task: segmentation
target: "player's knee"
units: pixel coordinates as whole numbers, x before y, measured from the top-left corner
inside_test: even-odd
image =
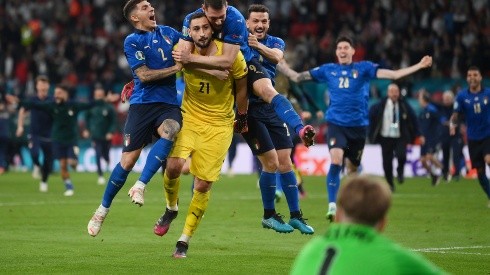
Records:
[[[178,122],[172,119],[167,119],[165,120],[164,120],[159,128],[159,133],[162,138],[165,138],[169,140],[174,140],[175,137],[180,130],[181,126]]]
[[[293,170],[293,166],[291,161],[290,160],[288,161],[280,161],[278,165],[278,171],[281,173],[285,173]]]
[[[268,103],[270,103],[271,102],[273,97],[277,95],[278,93],[274,88],[271,83],[269,79],[264,78],[259,80],[258,80],[253,84],[254,94],[258,96],[263,100]]]
[[[194,190],[198,191],[199,192],[203,193],[207,192],[211,190],[212,182],[210,182],[200,179],[196,177],[194,183]]]
[[[169,179],[174,179],[180,176],[181,174],[182,169],[184,165],[184,163],[178,160],[174,161],[168,158],[166,168],[166,173]]]
[[[262,166],[263,166],[263,170],[267,172],[275,172],[277,171],[279,167],[279,163],[277,159],[274,159],[270,158],[272,159],[267,159],[263,161]]]
[[[487,165],[490,165],[490,155],[485,155],[484,160]]]

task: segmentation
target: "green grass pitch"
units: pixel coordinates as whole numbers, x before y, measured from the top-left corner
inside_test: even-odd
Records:
[[[152,233],[153,224],[164,211],[164,201],[161,175],[156,175],[145,192],[145,205],[141,207],[131,204],[127,192],[139,175],[132,172],[126,184],[116,198],[100,234],[95,238],[88,235],[86,227],[88,221],[99,204],[105,187],[96,184],[97,175],[87,173],[72,173],[72,179],[75,185],[75,196],[66,198],[62,194],[64,189],[59,175],[51,175],[48,193],[38,193],[38,181],[32,179],[29,173],[18,173],[12,172],[0,176],[0,273],[7,274],[248,274],[287,274],[296,255],[303,245],[312,238],[296,231],[290,234],[279,234],[261,227],[262,208],[256,175],[238,175],[231,178],[223,175],[220,181],[214,184],[208,209],[190,245],[187,259],[175,259],[171,257],[175,244],[181,233],[190,197],[190,176],[182,177],[180,196],[180,213],[166,236],[158,237]],[[418,251],[442,268],[453,274],[490,274],[490,210],[487,206],[487,201],[476,180],[463,180],[432,187],[427,178],[406,179],[405,185],[398,185],[385,234],[402,245]],[[329,225],[325,218],[327,204],[324,177],[306,177],[305,186],[309,196],[300,201],[304,215],[316,231],[315,235],[323,234]],[[289,220],[287,205],[284,198],[275,208]]]

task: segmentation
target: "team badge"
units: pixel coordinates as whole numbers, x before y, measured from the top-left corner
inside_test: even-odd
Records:
[[[335,138],[331,138],[329,141],[329,145],[332,146],[334,146],[336,143],[336,139]]]
[[[358,71],[356,70],[352,70],[352,75],[355,80],[358,76]]]
[[[486,105],[488,104],[488,97],[485,96],[483,99],[483,104]]]
[[[185,26],[183,26],[182,30],[182,34],[184,37],[188,37],[190,36],[190,32],[189,28],[188,28]]]
[[[135,54],[136,59],[141,61],[142,60],[146,59],[145,58],[145,57],[142,51],[137,51]]]
[[[74,115],[74,111],[70,109],[69,111],[68,109],[68,114],[69,116],[73,116]]]
[[[167,36],[163,35],[164,40],[168,43],[166,44],[172,45],[172,43],[171,39]]]
[[[104,109],[102,113],[103,116],[107,116],[108,115],[108,111]]]
[[[129,146],[130,142],[130,134],[125,134],[124,137],[124,145],[125,147]]]

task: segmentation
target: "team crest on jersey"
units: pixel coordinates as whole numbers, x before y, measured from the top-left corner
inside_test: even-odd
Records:
[[[70,109],[68,111],[68,115],[71,116],[75,115],[74,114],[74,111]]]
[[[335,138],[331,138],[329,141],[329,145],[332,146],[334,146],[336,143],[336,139]]]
[[[103,116],[107,116],[108,115],[108,111],[104,109],[102,113]]]
[[[356,70],[352,70],[352,75],[355,80],[358,76],[358,71]]]
[[[190,29],[185,26],[183,26],[182,31],[182,35],[185,37],[189,37],[190,35]]]
[[[483,104],[486,105],[488,104],[488,97],[485,96],[483,99]]]
[[[129,146],[130,142],[130,134],[125,134],[124,137],[124,142],[123,142],[125,147]]]
[[[172,45],[172,41],[171,40],[168,36],[164,35],[163,36],[164,40],[168,43],[166,44]]]
[[[142,51],[137,51],[135,54],[136,59],[141,61],[142,60],[146,59],[145,58],[145,57]]]

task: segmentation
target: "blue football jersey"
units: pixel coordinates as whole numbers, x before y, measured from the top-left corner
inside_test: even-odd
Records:
[[[484,88],[483,90],[477,93],[472,93],[467,89],[460,91],[457,95],[454,105],[454,111],[464,115],[467,127],[467,137],[471,140],[479,140],[490,137],[490,89]]]
[[[425,108],[422,109],[419,115],[419,124],[420,130],[422,134],[425,138],[427,144],[435,144],[439,138],[439,135],[442,129],[441,119],[441,115],[437,107],[432,104],[428,104]]]
[[[223,24],[222,28],[220,32],[215,32],[214,37],[219,39],[227,43],[231,44],[240,45],[241,51],[245,58],[247,62],[251,60],[253,56],[251,49],[248,45],[248,31],[246,25],[246,21],[243,15],[236,8],[232,6],[228,6],[226,13],[226,18]],[[183,23],[182,34],[182,39],[189,41],[193,41],[189,33],[190,22],[190,18],[193,13],[200,12],[204,12],[202,8],[200,8],[195,11],[191,13],[186,16]]]
[[[376,78],[376,73],[379,65],[368,61],[360,61],[348,65],[344,65],[333,63],[328,63],[312,69],[309,71],[313,79],[318,82],[325,82],[328,86],[328,91],[330,102],[326,115],[327,121],[340,126],[349,127],[355,127],[366,126],[369,124],[368,115],[368,105],[370,84],[370,80]]]
[[[254,58],[258,58],[257,59],[267,71],[274,85],[274,81],[276,74],[276,68],[277,64],[274,63],[262,56],[258,50],[253,48],[251,48],[252,53]],[[280,38],[269,35],[266,35],[265,38],[259,41],[261,43],[267,47],[272,49],[276,48],[284,52],[285,48],[285,42]]]
[[[149,32],[138,30],[127,36],[124,42],[124,50],[127,60],[132,71],[133,77],[135,83],[134,90],[130,99],[130,104],[139,104],[156,103],[161,102],[174,105],[178,105],[176,86],[176,76],[172,75],[160,80],[147,83],[142,83],[137,76],[134,71],[138,68],[145,65],[152,70],[168,68],[175,65],[172,55],[172,51],[175,44],[177,44],[180,37],[180,33],[171,27],[158,25],[153,32]]]

